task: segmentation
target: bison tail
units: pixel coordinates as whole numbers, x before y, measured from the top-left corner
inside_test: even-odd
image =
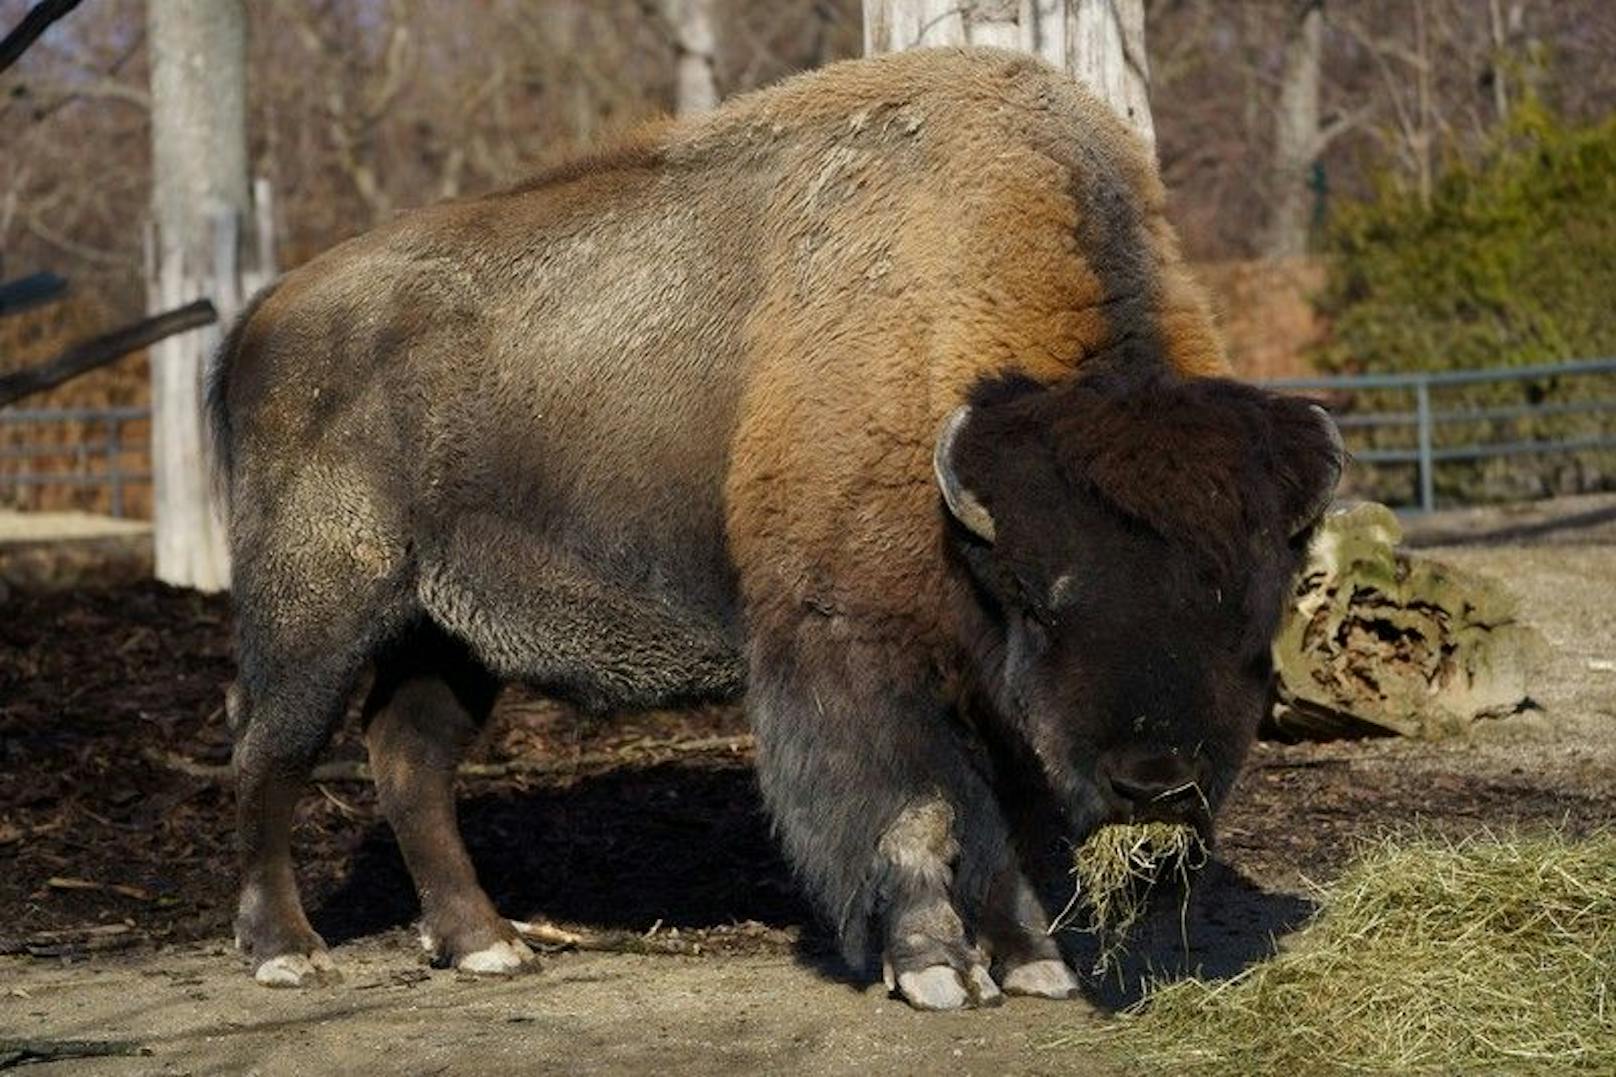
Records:
[[[228,401],[228,390],[231,367],[240,349],[246,329],[260,306],[275,291],[276,283],[271,283],[258,291],[248,302],[224,337],[205,372],[205,416],[207,431],[204,450],[208,458],[216,492],[222,505],[228,505],[231,487],[233,442]]]

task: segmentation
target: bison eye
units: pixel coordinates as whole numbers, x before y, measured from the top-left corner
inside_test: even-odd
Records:
[[[1045,601],[1038,592],[1024,586],[1021,588],[1022,607],[1027,617],[1042,629],[1051,630],[1058,628],[1061,620],[1060,613]]]

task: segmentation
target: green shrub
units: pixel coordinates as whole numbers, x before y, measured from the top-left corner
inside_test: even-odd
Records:
[[[1616,116],[1590,126],[1566,125],[1535,104],[1522,106],[1475,161],[1450,161],[1425,204],[1415,193],[1383,181],[1375,198],[1338,207],[1327,232],[1328,278],[1317,304],[1333,328],[1313,360],[1330,373],[1376,373],[1514,366],[1616,356]],[[1482,498],[1607,486],[1616,478],[1610,452],[1531,456],[1438,468],[1439,492]],[[1594,376],[1448,390],[1432,394],[1436,411],[1616,397],[1616,377]],[[1585,436],[1613,432],[1613,417],[1587,414],[1457,425],[1438,444]],[[1410,395],[1374,394],[1356,402],[1366,410],[1411,410]],[[1413,427],[1401,432],[1378,431],[1376,446],[1412,446]]]

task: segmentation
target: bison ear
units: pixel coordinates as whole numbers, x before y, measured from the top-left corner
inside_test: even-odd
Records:
[[[972,413],[972,409],[968,404],[955,409],[944,423],[935,445],[933,459],[934,473],[943,498],[950,512],[963,526],[988,543],[993,543],[996,533],[993,518],[981,501],[961,482],[956,470],[956,456],[958,441]]]
[[[1346,452],[1340,432],[1327,410],[1316,404],[1308,404],[1305,410],[1304,436],[1297,439],[1292,452],[1293,495],[1289,500],[1289,534],[1294,537],[1307,530],[1321,517],[1332,501],[1344,467]]]

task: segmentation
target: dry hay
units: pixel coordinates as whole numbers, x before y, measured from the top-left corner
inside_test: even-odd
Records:
[[[1101,827],[1075,851],[1073,873],[1078,886],[1071,901],[1050,930],[1060,930],[1073,922],[1081,905],[1086,922],[1082,928],[1096,935],[1098,950],[1093,972],[1098,976],[1116,963],[1159,880],[1177,878],[1183,901],[1187,903],[1189,874],[1203,865],[1208,852],[1197,831],[1190,825],[1161,822],[1133,824],[1112,824]]]
[[[1160,985],[1104,1028],[1063,1036],[1053,1046],[1102,1045],[1120,1050],[1149,1070],[1182,1066],[1198,1073],[1616,1073],[1616,830],[1579,840],[1560,835],[1484,835],[1455,843],[1419,833],[1385,839],[1362,854],[1337,881],[1321,889],[1321,912],[1274,958],[1225,981],[1182,980]]]

